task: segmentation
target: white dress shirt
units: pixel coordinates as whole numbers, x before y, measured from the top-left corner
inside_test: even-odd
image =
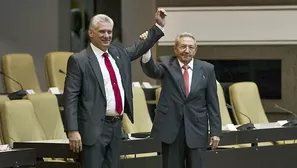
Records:
[[[189,82],[189,92],[190,94],[191,86],[192,79],[193,69],[193,58],[188,64],[189,68],[188,68]],[[185,70],[182,68],[184,64],[185,63],[183,63],[179,60],[178,60],[180,67],[182,71],[182,75],[183,74]]]
[[[106,115],[109,116],[116,116],[119,114],[116,111],[115,107],[116,107],[115,103],[115,99],[114,92],[110,78],[110,76],[107,68],[106,67],[103,55],[104,51],[101,50],[95,46],[91,43],[90,44],[91,48],[95,54],[96,57],[100,66],[104,82],[104,84],[106,96],[107,105],[106,110]],[[107,52],[109,56],[108,57],[110,61],[115,72],[116,77],[120,92],[122,100],[122,105],[124,111],[124,105],[125,105],[124,101],[125,95],[123,87],[120,73],[115,61],[108,51],[107,49],[106,53]],[[122,110],[122,112],[121,115],[123,112]]]
[[[190,92],[192,79],[193,71],[193,59],[188,63],[189,69],[188,67],[189,81],[189,94]],[[151,51],[149,50],[148,52],[143,55],[142,60],[143,63],[147,63],[151,58]],[[182,68],[184,64],[185,63],[183,63],[179,60],[178,60],[182,73],[183,74],[185,70]]]

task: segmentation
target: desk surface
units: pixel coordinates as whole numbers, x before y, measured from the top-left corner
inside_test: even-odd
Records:
[[[253,125],[257,128],[253,130],[235,131],[229,131],[225,129],[223,129],[223,133],[221,137],[221,140],[220,145],[228,145],[237,144],[250,143],[265,142],[269,142],[285,140],[292,140],[297,139],[297,127],[283,127],[279,125],[276,123],[266,123],[264,124],[255,124]],[[146,139],[136,138],[130,137],[131,140],[123,140],[123,146],[128,146],[132,144],[134,146],[139,144],[147,146],[146,144],[152,145],[158,148],[158,141],[151,138]],[[34,141],[20,142],[23,143],[33,143],[36,145],[37,143],[44,144],[48,143],[49,144],[54,144],[65,145],[62,147],[68,148],[68,143],[69,143],[68,139],[63,139],[65,140],[52,140],[38,141]],[[21,146],[24,147],[26,146]]]
[[[78,154],[71,151],[70,150],[68,145],[69,141],[65,139],[60,139],[58,140],[32,141],[24,142],[16,142],[13,144],[14,148],[36,148],[37,156],[38,158],[42,157],[57,158],[72,158],[78,162],[73,163],[71,162],[63,164],[58,162],[54,167],[58,167],[57,166],[65,168],[67,166],[72,168],[75,167],[79,167],[78,163],[80,159]],[[146,139],[124,140],[123,139],[121,147],[121,155],[139,154],[142,153],[161,153],[161,143],[153,138],[148,138]],[[145,168],[162,168],[162,155],[152,155],[154,156],[134,158],[121,159],[121,167],[138,168],[140,167]],[[38,163],[38,167],[42,167],[42,165],[47,166],[52,166],[53,162],[42,162]]]
[[[73,158],[79,157],[69,149],[69,140],[67,139],[57,139],[55,140],[31,141],[18,142],[14,142],[13,146],[15,147],[13,148],[36,148],[37,150],[37,156],[47,157],[51,156],[52,157],[62,157],[70,156]],[[131,154],[144,153],[157,152],[161,152],[161,144],[159,141],[152,138],[134,138],[131,140],[124,140],[122,141],[121,150],[121,154],[124,155]],[[64,153],[60,152],[60,153],[55,152],[57,151],[63,151]]]
[[[43,143],[47,144],[45,143],[54,144],[69,144],[69,140],[67,139],[55,139],[51,140],[47,140],[33,141],[23,141],[18,143]],[[136,141],[151,140],[153,139],[151,138],[135,138],[130,136],[132,135],[128,134],[129,138],[129,140],[124,140],[121,142],[128,143],[126,142]]]
[[[281,128],[286,128],[284,127],[283,127],[277,123],[276,122],[272,122],[270,123],[266,123],[258,124],[254,124],[255,128],[258,129],[266,129]]]
[[[68,143],[70,142],[64,138],[59,140],[34,141],[22,142],[16,142],[13,144],[14,148],[36,148],[37,156],[38,157],[63,158],[72,158],[77,161],[79,158],[79,154],[70,151]],[[147,138],[145,139],[123,140],[121,147],[121,155],[126,155],[144,153],[161,153],[161,143],[153,138]],[[138,168],[140,167],[145,168],[162,168],[162,155],[155,155],[155,156],[135,158],[123,159],[121,161],[121,167]],[[77,167],[77,165],[68,163],[70,167]],[[67,165],[58,164],[63,168]],[[43,162],[42,164],[51,164]]]
[[[283,127],[276,122],[272,122],[270,123],[258,123],[254,124],[256,130],[257,129],[266,129],[281,128],[286,128],[284,127]],[[224,127],[223,125],[223,131],[228,131],[226,124]],[[239,125],[235,125],[235,127],[241,126]]]

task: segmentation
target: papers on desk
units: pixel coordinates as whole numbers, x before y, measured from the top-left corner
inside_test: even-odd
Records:
[[[128,134],[129,141],[130,140],[138,140],[145,139],[149,138],[149,136],[144,138],[139,138],[131,136],[131,134]]]
[[[22,141],[25,143],[51,143],[64,144],[68,144],[69,142],[69,140],[67,139],[51,139],[53,140],[48,140],[34,141]]]
[[[277,123],[279,126],[283,126],[285,124],[289,122],[286,120],[279,120],[281,121],[277,121]]]
[[[26,93],[30,95],[31,94],[35,94],[34,90],[30,89],[25,91],[27,92]]]
[[[234,124],[228,124],[224,126],[223,129],[223,130],[232,131],[237,131],[237,129]]]
[[[265,129],[278,128],[282,128],[284,124],[285,124],[289,121],[285,120],[280,120],[280,121],[268,123],[256,124],[254,124],[256,130],[257,129]],[[241,125],[226,124],[228,125],[223,126],[223,131],[237,131],[237,127]]]
[[[50,87],[48,91],[49,92],[53,94],[61,94],[61,93],[57,87]]]
[[[129,140],[133,140],[142,139],[140,138],[131,137],[131,134],[128,134],[128,135]]]
[[[153,88],[150,83],[146,82],[143,82],[142,85],[144,88]]]
[[[7,151],[11,149],[9,145],[7,144],[5,145],[0,145],[0,152],[3,151]]]
[[[280,120],[280,121],[268,123],[254,124],[255,129],[265,129],[280,128],[289,121],[285,120]],[[241,125],[226,124],[228,125],[223,126],[223,131],[237,131],[237,127]]]
[[[140,83],[141,82],[132,82],[132,86],[134,87],[138,87],[149,88],[153,88],[151,84],[147,82],[142,82],[142,86]]]
[[[141,87],[141,86],[140,82],[132,82],[132,86],[135,87]]]

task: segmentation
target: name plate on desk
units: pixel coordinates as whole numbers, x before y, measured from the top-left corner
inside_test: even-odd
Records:
[[[132,141],[133,138],[138,139],[149,138],[150,137],[150,133],[146,132],[144,133],[136,133],[128,134],[130,140],[131,139]]]
[[[138,82],[132,82],[132,86],[135,87],[141,87],[141,84]]]
[[[0,145],[0,153],[2,151],[6,151],[11,149],[9,145],[7,144],[5,145]]]
[[[224,130],[233,131],[237,131],[237,129],[234,124],[229,124],[225,125],[225,126]]]
[[[52,93],[53,94],[57,94],[55,95],[60,94],[61,94],[61,93],[57,87],[52,87],[50,88],[49,88],[48,92]]]
[[[35,94],[34,90],[30,89],[31,90],[26,90],[27,94]]]
[[[153,88],[150,83],[146,82],[143,82],[142,85],[144,88]]]
[[[279,120],[278,122],[277,120],[277,125],[282,126],[287,123],[289,122],[286,120]]]

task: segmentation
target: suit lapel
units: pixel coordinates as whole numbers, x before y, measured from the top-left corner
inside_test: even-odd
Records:
[[[188,97],[192,96],[190,95],[196,92],[194,91],[198,88],[199,84],[199,81],[200,83],[201,79],[205,78],[205,77],[203,73],[202,64],[199,60],[195,60],[194,58],[193,70],[192,77],[191,87],[190,92]]]
[[[184,81],[182,73],[181,68],[176,57],[175,56],[170,64],[171,71],[173,75],[173,76],[176,80],[179,86],[181,91],[182,91],[182,92],[185,97],[185,90]]]
[[[101,69],[97,59],[95,55],[90,46],[87,48],[87,52],[89,59],[90,64],[92,68],[97,79],[98,83],[100,87],[101,92],[103,93],[104,97],[106,97],[105,89],[104,84],[104,80],[103,78]]]

